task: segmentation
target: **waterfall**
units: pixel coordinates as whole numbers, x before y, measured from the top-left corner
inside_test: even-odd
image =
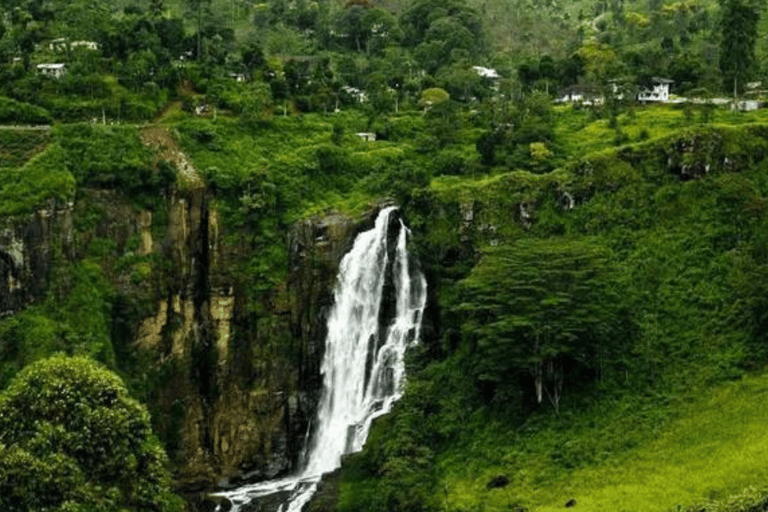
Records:
[[[361,450],[373,420],[389,411],[393,403],[401,396],[404,379],[404,354],[409,345],[416,343],[426,299],[426,282],[422,274],[410,266],[406,246],[409,232],[401,220],[397,219],[396,227],[399,231],[395,248],[388,247],[388,234],[395,207],[388,207],[379,212],[374,228],[358,235],[351,250],[342,259],[334,295],[334,304],[328,319],[328,331],[322,365],[323,389],[315,422],[314,435],[307,449],[306,465],[297,476],[247,486],[221,494],[233,504],[232,512],[237,512],[241,506],[255,499],[269,495],[283,494],[286,498],[279,508],[280,512],[299,512],[314,493],[323,474],[334,470],[341,465],[341,456]],[[382,303],[388,286],[394,291],[394,316],[382,325]]]

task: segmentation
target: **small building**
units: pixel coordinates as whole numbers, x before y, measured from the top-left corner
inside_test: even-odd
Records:
[[[660,102],[664,103],[669,102],[669,90],[670,84],[674,83],[674,81],[668,79],[653,77],[650,82],[650,88],[647,86],[640,91],[637,96],[637,100],[641,102]]]
[[[49,48],[51,51],[62,52],[66,51],[67,42],[67,38],[59,38],[52,40],[49,44]]]
[[[501,77],[495,69],[482,67],[483,66],[473,66],[473,69],[480,77],[489,79],[496,80],[500,79]]]
[[[753,100],[750,99],[746,100],[741,100],[731,103],[731,109],[740,111],[744,112],[751,111],[757,111],[760,107],[760,102],[757,100]]]
[[[74,49],[75,48],[81,48],[94,51],[98,50],[99,46],[97,42],[91,41],[74,41],[70,43],[70,47]]]
[[[560,95],[556,101],[558,103],[566,103],[588,105],[598,105],[603,103],[604,99],[603,97],[595,87],[577,84],[565,88],[560,91]]]
[[[344,86],[340,89],[343,93],[355,101],[361,103],[365,103],[367,100],[367,96],[365,92],[357,88],[348,86]]]
[[[246,75],[243,73],[229,73],[229,77],[237,82],[245,82],[246,80]]]
[[[41,64],[38,64],[37,67],[38,72],[45,76],[47,76],[55,78],[59,78],[65,74],[66,74],[66,64],[62,63],[45,63]]]
[[[364,140],[369,142],[373,142],[376,141],[376,134],[372,132],[360,132],[355,134],[357,135],[357,136]]]
[[[49,44],[49,50],[61,53],[66,52],[68,48],[70,49],[81,48],[95,51],[99,49],[98,43],[93,41],[70,41],[66,38],[59,38],[52,40]]]

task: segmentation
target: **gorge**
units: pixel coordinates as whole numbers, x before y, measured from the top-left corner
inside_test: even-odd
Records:
[[[556,485],[578,471],[599,471],[607,461],[656,446],[657,433],[677,417],[702,418],[686,406],[763,365],[765,274],[766,132],[764,124],[677,129],[662,137],[575,157],[548,174],[502,169],[476,176],[447,174],[429,167],[431,156],[409,149],[407,136],[376,145],[351,138],[333,146],[328,117],[273,119],[269,127],[187,118],[169,129],[201,176],[200,181],[162,181],[153,159],[162,154],[139,139],[140,127],[61,126],[52,145],[18,174],[34,175],[35,165],[63,172],[44,200],[4,215],[0,231],[1,381],[5,387],[23,367],[55,353],[85,355],[114,371],[151,414],[151,425],[169,457],[174,491],[188,498],[187,511],[211,512],[217,504],[195,499],[224,489],[220,509],[244,512],[292,499],[297,509],[321,473],[343,456],[342,468],[321,480],[305,511],[473,510],[483,502],[497,508],[558,506],[613,484],[623,500],[622,482],[591,475],[583,491]],[[357,401],[362,412],[326,429],[324,418],[344,416],[332,408],[348,402],[321,391],[332,374],[334,331],[368,349],[371,331],[383,356],[388,326],[409,307],[425,317],[417,343],[408,354],[408,387],[395,408],[375,420],[362,451],[356,452],[368,423],[397,393],[398,364],[379,374],[372,358],[358,354],[358,389],[388,388],[382,396]],[[365,244],[382,280],[370,284],[372,302],[359,311],[359,322],[348,322],[355,273],[363,280]],[[158,182],[144,188],[120,184],[140,165]],[[707,491],[697,487],[694,495],[680,491],[663,504],[693,503]],[[737,485],[746,488],[754,471],[744,460]],[[405,241],[428,286],[410,261],[397,256]],[[736,404],[760,403],[740,386]],[[400,335],[416,326],[417,318],[405,317]],[[757,410],[744,410],[756,425],[764,421]],[[398,122],[426,123],[415,114]],[[277,488],[274,499],[259,494]],[[323,440],[327,430],[338,445]]]

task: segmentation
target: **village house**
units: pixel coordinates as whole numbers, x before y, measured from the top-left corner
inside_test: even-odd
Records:
[[[492,89],[497,93],[499,89],[499,82],[502,78],[499,74],[495,69],[478,66],[473,66],[473,70],[484,80],[490,83]]]
[[[483,66],[473,66],[473,69],[477,74],[483,78],[487,78],[493,80],[497,80],[501,78],[501,77],[495,69],[482,67]]]
[[[636,99],[641,102],[660,102],[664,103],[669,102],[669,86],[675,81],[662,78],[653,77],[651,81],[652,88],[646,87],[639,92]]]
[[[71,49],[80,48],[95,51],[99,49],[98,43],[91,41],[70,41],[66,38],[53,39],[49,44],[49,50],[57,52],[66,52],[68,47]]]
[[[70,43],[70,47],[74,49],[75,48],[83,48],[89,50],[95,51],[99,49],[98,43],[91,41],[74,41]]]
[[[595,87],[586,85],[576,84],[565,88],[561,90],[559,98],[555,101],[558,103],[574,103],[586,105],[598,105],[603,103],[604,99],[603,97]]]
[[[364,140],[369,142],[373,142],[376,141],[376,134],[372,132],[360,132],[355,134],[357,135],[357,136]]]
[[[748,99],[743,99],[731,103],[731,109],[745,112],[750,111],[755,111],[760,108],[761,104],[758,100]]]
[[[66,64],[62,63],[44,63],[42,64],[38,64],[37,67],[38,72],[45,76],[48,76],[54,78],[59,78],[66,74]]]

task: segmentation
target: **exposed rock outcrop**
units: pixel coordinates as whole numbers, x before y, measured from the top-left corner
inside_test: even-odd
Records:
[[[3,218],[0,224],[0,317],[9,315],[42,297],[47,289],[55,254],[68,255],[72,249],[72,238],[73,234],[72,219],[73,203],[50,200],[32,213],[27,215]]]

